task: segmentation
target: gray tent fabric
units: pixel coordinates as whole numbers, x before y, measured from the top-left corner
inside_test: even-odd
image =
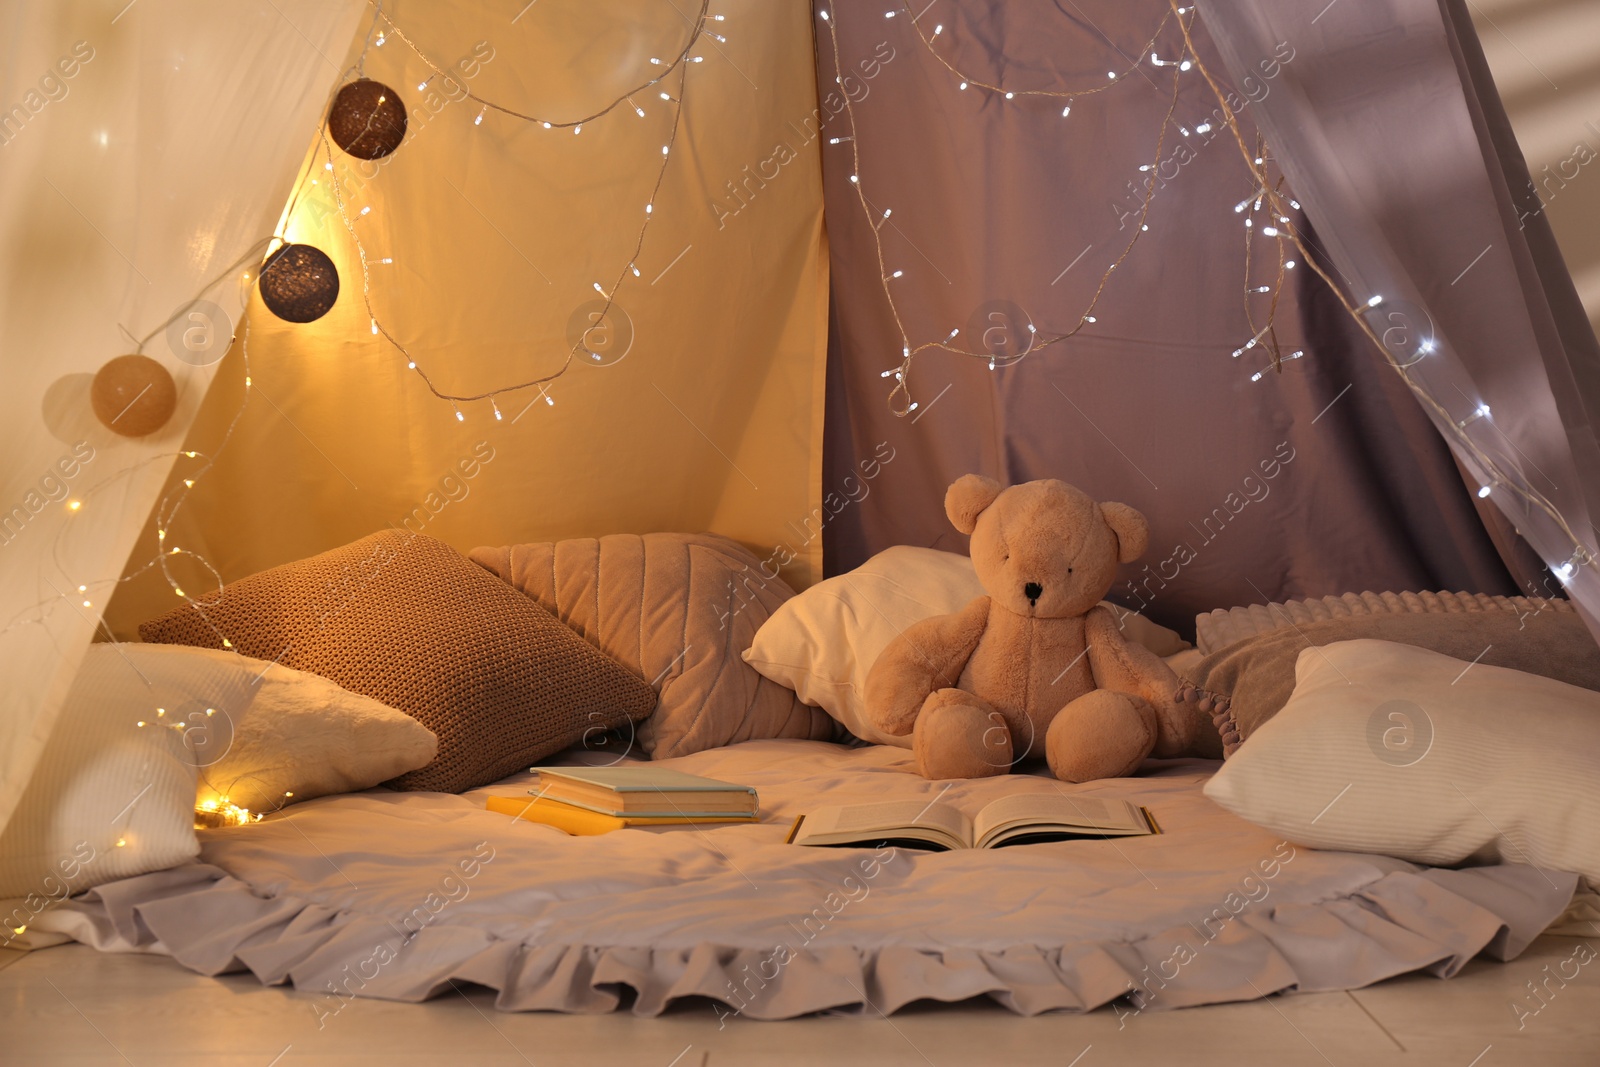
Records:
[[[1594,633],[1600,634],[1600,576],[1594,568],[1596,531],[1591,519],[1600,507],[1600,347],[1580,305],[1491,81],[1467,12],[1460,0],[1347,0],[1313,17],[1315,4],[1217,0],[1203,10],[1222,56],[1236,76],[1260,49],[1288,35],[1304,41],[1302,61],[1283,79],[1285,91],[1265,98],[1253,113],[1352,292],[1423,311],[1436,344],[1414,370],[1472,440],[1556,506],[1569,528],[1496,486],[1490,498],[1559,577]],[[1459,460],[1481,481],[1489,481],[1470,454],[1456,449]]]
[[[1052,476],[1138,508],[1151,520],[1150,550],[1112,588],[1111,597],[1185,633],[1200,610],[1360,590],[1445,589],[1511,594],[1519,590],[1477,515],[1471,489],[1412,396],[1303,263],[1288,272],[1276,319],[1282,353],[1304,352],[1273,372],[1262,344],[1234,356],[1264,321],[1271,294],[1249,294],[1255,327],[1246,318],[1245,244],[1254,241],[1253,288],[1275,279],[1276,246],[1243,226],[1254,185],[1199,73],[1155,64],[1141,51],[1169,8],[1158,0],[1028,5],[968,1],[886,19],[884,5],[818,4],[819,89],[826,113],[824,179],[832,260],[833,309],[823,490],[846,495],[853,470],[885,442],[895,450],[868,493],[833,515],[825,529],[827,572],[839,574],[894,543],[966,550],[941,511],[946,484],[970,470],[1011,482]],[[1305,27],[1318,4],[1290,27],[1233,38],[1229,64],[1245,126],[1328,61]],[[917,357],[909,382],[918,409],[902,419],[887,404],[903,343],[895,312],[913,346],[959,333],[967,348],[1019,352],[1029,338],[1070,330],[1137,226],[1146,181],[1155,182],[1147,229],[1109,281],[1083,333],[1006,365],[929,350]],[[1168,61],[1182,55],[1182,33],[1169,21],[1151,50]],[[1027,90],[1110,86],[1070,101],[1029,96]],[[1225,75],[1202,18],[1193,31],[1210,68]],[[1177,76],[1179,94],[1160,160],[1153,155]],[[969,77],[1017,94],[962,87],[947,64]],[[893,310],[880,280],[874,230],[882,241]]]

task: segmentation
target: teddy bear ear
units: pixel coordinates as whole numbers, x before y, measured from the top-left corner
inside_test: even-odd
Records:
[[[1138,511],[1130,506],[1115,502],[1103,502],[1098,505],[1105,520],[1117,538],[1119,547],[1118,558],[1120,563],[1130,563],[1142,556],[1148,544],[1149,528],[1146,518]]]
[[[967,474],[956,480],[948,489],[945,500],[945,511],[953,526],[962,534],[970,534],[974,531],[979,515],[997,499],[1003,488],[999,482],[978,474]]]

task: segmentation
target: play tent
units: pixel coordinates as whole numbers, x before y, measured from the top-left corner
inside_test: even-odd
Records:
[[[389,527],[421,530],[461,547],[624,531],[709,529],[737,538],[800,587],[895,543],[963,550],[939,510],[944,485],[971,469],[1011,482],[1052,475],[1151,516],[1152,552],[1112,595],[1170,624],[1207,608],[1372,588],[1568,594],[1594,627],[1600,608],[1591,508],[1600,505],[1600,359],[1464,16],[1455,0],[1173,4],[895,6],[889,3],[531,4],[517,12],[459,3],[142,3],[11,5],[0,121],[5,467],[0,612],[0,819],[20,796],[84,648],[238,577]],[[91,379],[109,360],[139,351],[175,382],[174,409],[148,436],[123,437],[94,415]],[[324,121],[338,89],[362,75],[397,90],[408,111],[404,143],[379,163],[330,146]],[[302,324],[272,315],[255,289],[264,257],[285,241],[322,249],[340,277],[331,312]]]

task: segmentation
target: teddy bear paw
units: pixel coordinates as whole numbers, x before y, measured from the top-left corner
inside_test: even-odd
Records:
[[[919,772],[928,779],[964,779],[984,777],[1007,773],[1013,762],[1013,747],[1009,729],[1003,717],[985,701],[961,690],[945,689],[931,694],[925,701],[916,721],[913,736],[913,749]]]
[[[1046,736],[1046,757],[1052,772],[1059,780],[1077,783],[1132,774],[1154,748],[1158,733],[1157,713],[1153,705],[1139,697],[1106,690],[1094,690],[1068,703],[1052,721]]]

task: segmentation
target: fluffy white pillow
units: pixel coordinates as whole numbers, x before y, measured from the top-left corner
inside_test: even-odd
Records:
[[[437,736],[411,716],[368,697],[351,692],[320,676],[228,652],[176,646],[144,646],[198,662],[202,656],[234,668],[245,685],[230,711],[231,739],[226,736],[227,723],[215,734],[210,751],[200,750],[197,804],[223,799],[256,812],[271,811],[300,800],[369,788],[430,763],[437,754]]]
[[[1519,863],[1579,873],[1596,885],[1600,877],[1600,693],[1518,671],[1462,661],[1416,647],[1373,640],[1356,640],[1307,649],[1297,658],[1295,692],[1283,710],[1256,731],[1205,786],[1206,795],[1232,812],[1308,847],[1384,854],[1436,866],[1470,861]]]
[[[898,545],[878,553],[857,569],[814,585],[781,605],[758,631],[742,658],[761,674],[794,690],[805,703],[821,707],[857,737],[872,742],[909,748],[913,738],[883,734],[867,721],[863,697],[866,675],[882,649],[907,626],[926,618],[956,611],[985,592],[967,556],[925,548]],[[1163,657],[1190,647],[1176,633],[1110,603],[1129,637]]]
[[[34,774],[0,840],[0,898],[23,898],[8,904],[6,925],[14,930],[28,916],[58,900],[104,882],[178,865],[199,852],[194,827],[196,803],[227,795],[233,803],[257,810],[275,810],[286,801],[368,787],[429,762],[437,750],[434,735],[410,717],[318,677],[227,652],[172,645],[94,644],[88,650]]]

